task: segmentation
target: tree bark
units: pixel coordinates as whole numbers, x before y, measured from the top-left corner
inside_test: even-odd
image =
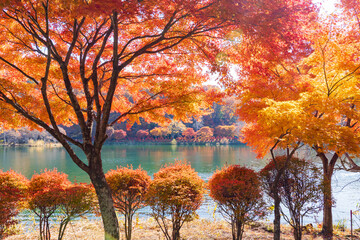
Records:
[[[239,215],[238,217],[234,217],[236,218],[232,220],[232,234],[233,240],[240,240],[242,239],[243,229],[244,226],[241,220],[240,219]]]
[[[325,240],[329,240],[333,239],[333,230],[332,211],[332,207],[333,203],[332,198],[332,189],[331,182],[335,164],[338,158],[338,156],[335,152],[330,161],[329,161],[328,157],[323,153],[322,152],[318,152],[318,156],[321,158],[323,166],[323,181],[324,187],[323,185],[324,190],[323,213],[323,226],[322,230],[323,238]]]
[[[295,223],[294,224],[293,231],[293,235],[295,240],[301,240],[302,238],[302,227],[299,220],[297,219]]]
[[[332,210],[332,197],[331,180],[332,174],[324,172],[324,196],[323,217],[323,227],[322,231],[324,240],[328,240],[333,239],[333,231]]]
[[[91,181],[94,186],[98,199],[104,228],[105,234],[105,240],[119,240],[119,226],[113,202],[111,191],[106,181],[104,173],[101,166],[92,166],[90,169],[90,177]],[[99,159],[101,163],[101,158],[99,158]]]
[[[132,236],[132,216],[133,216],[130,212],[129,210],[127,214],[125,214],[125,239],[127,240],[131,240]]]
[[[281,224],[280,219],[281,221],[280,204],[281,200],[277,192],[275,192],[273,193],[274,199],[274,219],[273,223],[274,227],[274,240],[280,240],[281,230],[280,228]]]
[[[173,223],[172,239],[173,240],[180,240],[180,230],[181,226],[180,219],[175,219],[175,221]]]

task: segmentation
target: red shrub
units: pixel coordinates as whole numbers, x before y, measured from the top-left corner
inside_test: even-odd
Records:
[[[0,240],[8,234],[7,230],[10,226],[17,223],[17,221],[13,219],[18,213],[21,206],[20,202],[21,203],[24,198],[24,194],[26,190],[28,181],[24,176],[15,172],[11,170],[6,172],[0,171]]]
[[[73,218],[78,217],[92,210],[94,205],[95,194],[92,185],[82,184],[72,184],[68,179],[66,174],[60,173],[55,169],[53,170],[44,170],[44,172],[40,174],[36,174],[31,178],[28,189],[28,207],[39,217],[40,231],[40,238],[46,240],[50,240],[50,230],[49,219],[57,210],[60,214],[60,226],[58,239],[62,239],[64,233],[67,225]]]
[[[253,170],[237,165],[233,165],[224,168],[221,170],[216,171],[209,181],[208,186],[210,190],[210,195],[218,204],[221,214],[230,220],[232,227],[232,232],[233,240],[242,239],[242,234],[244,230],[244,224],[257,218],[263,215],[264,211],[264,204],[260,187],[260,183],[258,175]]]
[[[62,214],[60,221],[60,227],[58,236],[58,240],[62,240],[66,228],[69,222],[73,219],[84,215],[90,212],[94,209],[96,196],[95,191],[92,185],[81,183],[76,183],[68,186],[65,190],[63,196],[63,200],[60,204],[60,211]]]

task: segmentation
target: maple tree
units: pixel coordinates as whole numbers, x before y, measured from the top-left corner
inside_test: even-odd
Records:
[[[173,164],[170,164],[161,168],[158,172],[154,174],[154,178],[150,185],[146,198],[146,202],[152,210],[151,216],[156,220],[167,240],[180,240],[180,229],[186,221],[191,221],[196,214],[195,211],[199,208],[202,203],[205,183],[198,175],[189,163],[177,161]],[[172,226],[172,232],[169,231],[167,220],[167,216],[170,216],[170,222]]]
[[[107,138],[106,129],[117,122],[128,120],[130,124],[139,120],[140,115],[145,119],[159,122],[167,121],[166,115],[172,115],[176,121],[199,113],[212,103],[216,94],[206,95],[200,84],[207,80],[208,71],[203,71],[206,64],[211,70],[220,70],[219,66],[214,64],[220,59],[219,51],[225,45],[223,38],[229,30],[240,29],[242,36],[251,36],[257,42],[269,42],[275,44],[268,49],[278,51],[298,38],[297,26],[301,17],[312,11],[311,0],[298,1],[284,0],[273,2],[268,0],[252,1],[213,0],[197,1],[184,0],[145,1],[131,0],[127,1],[77,0],[1,0],[0,25],[1,36],[0,63],[0,105],[1,109],[0,118],[6,128],[17,128],[24,125],[38,129],[44,129],[63,145],[73,161],[88,174],[94,186],[99,202],[106,238],[119,239],[119,230],[110,190],[106,182],[102,166],[101,149]],[[61,131],[59,125],[68,126],[77,123],[81,130],[81,138],[71,138]],[[74,147],[80,149],[85,153],[86,159],[82,159],[74,152]],[[119,113],[116,119],[109,121],[111,112]],[[279,40],[284,36],[289,40]],[[297,49],[297,44],[291,46]]]
[[[241,240],[244,231],[244,227],[246,223],[256,220],[263,216],[265,212],[265,204],[262,197],[259,176],[255,171],[238,165],[231,165],[216,171],[210,179],[208,183],[208,186],[210,190],[210,195],[218,204],[221,213],[225,218],[229,219],[232,229],[232,240]]]
[[[110,187],[114,201],[114,205],[116,209],[120,211],[125,217],[125,239],[130,240],[132,237],[132,220],[134,215],[137,210],[145,206],[145,194],[147,193],[150,183],[151,179],[147,172],[139,167],[138,169],[133,169],[132,166],[127,168],[123,167],[108,171],[105,176],[108,183]]]
[[[333,232],[332,217],[332,208],[333,202],[331,188],[331,180],[337,161],[346,159],[351,165],[352,170],[359,169],[352,160],[352,157],[359,156],[360,152],[359,144],[360,140],[358,130],[359,115],[356,107],[359,100],[359,88],[358,84],[359,60],[353,50],[358,48],[358,41],[353,41],[350,32],[333,24],[322,22],[322,28],[318,25],[310,29],[309,40],[312,44],[307,56],[300,61],[283,63],[279,62],[273,65],[266,81],[261,79],[263,76],[253,74],[251,79],[246,78],[239,87],[243,93],[241,97],[242,105],[238,110],[239,116],[249,123],[243,130],[245,140],[258,152],[259,156],[263,156],[270,150],[277,148],[296,150],[305,144],[315,151],[322,163],[324,187],[323,218],[323,234],[325,239],[332,239]],[[256,84],[255,80],[260,80]]]
[[[8,235],[8,228],[13,225],[17,223],[17,220],[13,218],[16,217],[19,212],[19,209],[21,209],[22,202],[25,198],[25,194],[27,187],[28,180],[21,174],[17,173],[12,170],[4,172],[0,169],[0,213],[1,211],[0,218],[0,239],[2,239]]]

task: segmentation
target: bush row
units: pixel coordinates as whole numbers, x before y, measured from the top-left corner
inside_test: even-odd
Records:
[[[190,221],[196,217],[195,211],[201,206],[205,189],[209,189],[209,194],[218,205],[218,209],[229,222],[232,228],[232,235],[234,240],[241,239],[244,231],[244,225],[264,216],[268,208],[265,203],[261,186],[266,187],[269,182],[269,177],[276,169],[271,163],[262,170],[260,174],[250,169],[236,165],[226,166],[220,170],[216,171],[206,184],[187,162],[176,161],[175,163],[164,166],[155,174],[152,180],[145,170],[128,167],[120,167],[115,170],[111,170],[105,175],[112,193],[115,208],[125,217],[125,238],[130,240],[132,236],[132,220],[136,210],[148,205],[151,209],[151,216],[155,219],[167,240],[179,240],[181,228],[185,221]],[[4,172],[0,171],[0,211],[4,214],[0,215],[0,239],[7,234],[10,226],[17,222],[13,219],[21,209],[26,208],[34,212],[39,219],[40,239],[50,239],[50,231],[49,218],[55,213],[59,215],[60,226],[57,239],[62,239],[67,225],[73,218],[81,216],[97,209],[94,190],[91,185],[80,183],[72,183],[67,179],[67,175],[56,170],[46,170],[39,174],[35,174],[29,181],[23,176],[13,171]],[[299,190],[297,180],[301,179],[294,176],[295,170],[283,175],[291,177],[291,181],[284,179],[280,181],[279,187],[285,189],[282,193],[284,200],[289,201],[286,197],[287,190],[291,195],[293,190],[306,192],[306,189]],[[300,160],[290,165],[289,169],[297,169],[302,168],[301,175],[307,172],[304,167],[307,162]],[[292,223],[298,219],[291,219]],[[313,186],[310,191],[315,191]],[[304,201],[310,200],[303,197]]]

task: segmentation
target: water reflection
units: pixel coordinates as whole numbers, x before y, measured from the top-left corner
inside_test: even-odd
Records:
[[[173,162],[177,159],[189,161],[196,171],[207,177],[215,170],[227,164],[238,164],[258,169],[265,165],[263,160],[256,159],[255,154],[250,151],[248,147],[242,146],[230,146],[226,145],[216,146],[187,146],[165,145],[107,145],[103,147],[102,156],[105,170],[114,169],[118,166],[123,166],[132,165],[137,168],[139,165],[151,175],[159,170],[159,168],[165,164]],[[22,147],[0,147],[0,169],[7,170],[12,169],[23,174],[30,179],[34,172],[39,172],[44,169],[51,169],[55,168],[69,175],[70,180],[75,178],[79,181],[89,181],[87,175],[74,164],[63,148]],[[81,155],[81,159],[86,162],[84,155],[78,150],[75,151]]]

